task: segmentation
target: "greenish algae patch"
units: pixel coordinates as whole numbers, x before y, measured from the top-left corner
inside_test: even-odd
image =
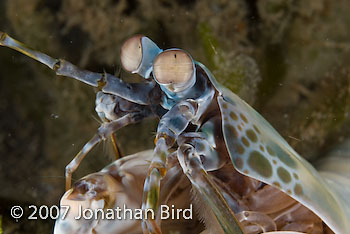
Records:
[[[217,56],[217,53],[216,48],[219,48],[219,44],[217,40],[214,38],[213,33],[208,24],[203,22],[199,25],[198,30],[200,41],[205,52],[206,56],[209,60],[209,64],[205,65],[210,69],[217,69],[217,65],[215,62],[215,58],[213,57]]]
[[[212,71],[218,81],[226,87],[233,91],[233,92],[238,93],[242,88],[244,84],[246,68],[241,64],[239,56],[235,58],[230,58],[221,47],[219,42],[213,35],[212,30],[209,25],[205,23],[201,23],[198,28],[199,36],[202,45],[207,58],[208,58],[209,63],[205,65]]]

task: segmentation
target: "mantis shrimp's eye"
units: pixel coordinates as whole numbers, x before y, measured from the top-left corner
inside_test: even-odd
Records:
[[[154,62],[153,67],[153,73],[154,77],[159,84],[174,92],[179,92],[193,85],[195,79],[194,77],[195,69],[193,61],[190,55],[186,52],[182,50],[178,49],[173,49],[162,52],[158,55]]]
[[[141,35],[137,35],[128,39],[123,45],[121,49],[121,61],[123,68],[127,71],[131,72],[135,72],[139,67],[141,63],[143,50],[142,52],[142,44],[141,40],[143,36]]]
[[[121,62],[124,69],[129,72],[138,74],[145,78],[149,78],[151,71],[152,73],[152,68],[153,62],[157,55],[163,51],[151,40],[149,38],[142,35],[136,35],[127,40],[123,45],[121,49]]]

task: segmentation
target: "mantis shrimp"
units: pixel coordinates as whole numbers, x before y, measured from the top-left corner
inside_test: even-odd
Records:
[[[322,179],[314,168],[294,151],[263,117],[236,95],[218,83],[208,69],[202,64],[194,59],[185,51],[177,48],[164,51],[148,38],[138,34],[125,42],[121,52],[121,61],[125,70],[132,73],[137,73],[146,80],[142,83],[127,83],[110,74],[105,73],[101,74],[82,70],[62,59],[55,59],[45,54],[30,49],[4,33],[0,33],[0,44],[17,50],[43,63],[60,75],[74,78],[99,89],[96,100],[96,110],[103,122],[96,134],[82,149],[66,168],[66,185],[67,191],[71,186],[71,177],[81,161],[97,143],[104,140],[120,128],[148,117],[160,118],[155,139],[155,146],[146,170],[141,202],[143,210],[152,210],[156,214],[156,218],[142,219],[142,231],[146,233],[161,233],[159,214],[161,187],[161,183],[176,165],[180,167],[190,182],[209,215],[201,218],[211,221],[225,233],[264,232],[281,228],[280,224],[269,222],[266,214],[254,213],[268,203],[263,198],[284,204],[282,211],[292,205],[294,212],[301,212],[312,218],[315,212],[317,219],[311,218],[311,223],[301,224],[297,221],[287,221],[291,226],[287,230],[302,226],[301,231],[308,231],[310,226],[323,233],[323,221],[333,232],[344,233],[350,229],[349,222],[350,214],[349,203],[345,197],[337,191],[329,180]],[[251,191],[255,191],[250,198],[244,198],[256,205],[254,209],[243,206],[232,192],[244,197]],[[106,191],[113,188],[113,182],[101,182],[101,186],[107,184]],[[304,209],[298,210],[300,206],[294,206],[292,202],[296,202]],[[243,184],[243,188],[248,190],[238,192]],[[268,214],[280,211],[272,210]],[[256,231],[258,225],[262,229]],[[256,223],[251,228],[250,223]],[[270,195],[263,196],[265,192]]]

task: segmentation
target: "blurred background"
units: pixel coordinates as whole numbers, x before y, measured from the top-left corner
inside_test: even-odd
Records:
[[[260,112],[300,154],[312,163],[325,155],[350,137],[350,6],[347,0],[315,0],[311,1],[291,0],[191,0],[149,0],[0,0],[0,29],[31,47],[55,57],[63,58],[83,68],[97,72],[107,71],[129,82],[138,81],[138,77],[122,71],[119,58],[121,45],[127,38],[135,34],[143,34],[149,37],[163,49],[175,47],[185,49],[197,60],[205,64],[220,82],[235,92]],[[29,221],[25,218],[16,221],[10,217],[10,208],[15,205],[58,205],[60,196],[64,193],[64,168],[86,142],[93,136],[99,126],[94,108],[95,89],[66,77],[56,77],[53,71],[33,60],[12,50],[0,47],[0,223],[3,233],[47,233],[53,231],[53,221]],[[117,133],[118,144],[123,156],[153,147],[157,121],[148,120],[126,128]],[[101,169],[113,160],[108,144],[101,144],[89,154],[72,178],[76,179]]]

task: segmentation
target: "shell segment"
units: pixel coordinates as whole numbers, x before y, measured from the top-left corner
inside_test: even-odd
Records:
[[[203,65],[197,62],[207,74],[211,82],[219,93],[218,98],[218,102],[222,117],[222,125],[225,142],[233,164],[236,169],[243,174],[261,181],[278,188],[286,193],[318,215],[335,233],[346,233],[350,228],[350,216],[349,212],[345,212],[349,207],[342,207],[341,196],[342,195],[331,189],[316,170],[305,160],[297,154],[263,117],[236,95],[218,83],[208,69]]]
[[[223,131],[226,144],[232,161],[236,169],[242,173],[276,187],[280,189],[313,211],[318,215],[337,233],[341,233],[345,230],[350,230],[346,215],[343,211],[337,199],[318,173],[309,163],[298,155],[272,127],[266,120],[237,96],[231,93],[230,97],[224,96],[219,96],[218,101],[223,118],[222,119]],[[232,116],[239,116],[236,121]]]

